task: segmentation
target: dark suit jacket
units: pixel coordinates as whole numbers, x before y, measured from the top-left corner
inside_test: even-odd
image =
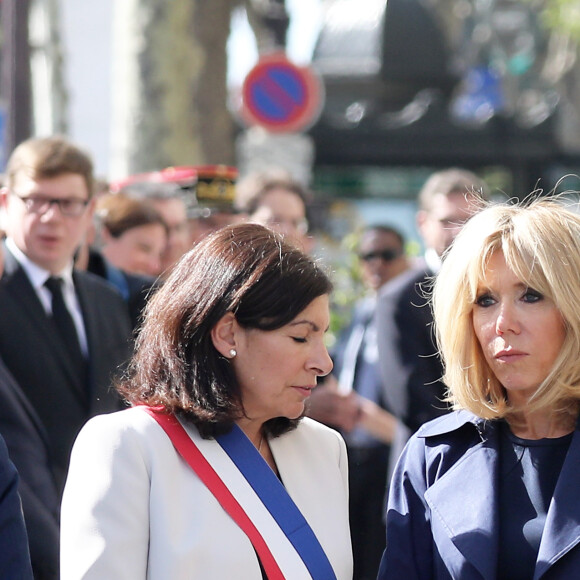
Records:
[[[28,549],[27,539],[18,491],[18,473],[9,458],[4,440],[0,437],[0,577],[4,580],[28,580],[33,578]]]
[[[131,329],[126,306],[122,298],[109,284],[92,274],[75,271],[73,278],[83,315],[89,350],[88,373],[85,381],[75,374],[64,345],[54,333],[52,322],[47,316],[26,274],[9,250],[5,247],[5,269],[0,285],[0,355],[36,412],[48,436],[49,449],[58,489],[62,492],[73,441],[80,429],[89,417],[101,413],[117,410],[122,406],[118,396],[111,386],[112,376],[129,357]]]
[[[0,433],[5,440],[10,458],[16,467],[20,477],[18,487],[21,498],[35,580],[57,580],[59,576],[59,496],[51,467],[48,437],[34,409],[0,358]]]
[[[432,312],[424,293],[430,288],[432,274],[424,268],[420,268],[403,276],[399,285],[385,287],[386,291],[379,293],[376,312],[377,338],[379,353],[379,364],[385,387],[385,400],[390,411],[407,425],[413,433],[424,423],[447,412],[447,405],[442,402],[445,394],[445,386],[441,380],[443,370],[434,340]]]

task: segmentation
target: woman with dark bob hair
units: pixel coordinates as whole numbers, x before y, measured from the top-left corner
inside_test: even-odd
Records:
[[[434,317],[440,350],[445,364],[444,380],[455,412],[426,424],[411,438],[398,463],[391,483],[387,514],[387,545],[378,579],[437,580],[568,580],[580,577],[580,429],[580,216],[556,199],[532,199],[514,204],[491,205],[470,219],[455,240],[436,279],[433,296]]]
[[[62,508],[61,579],[146,580],[235,578],[352,579],[352,561],[348,520],[347,458],[345,444],[338,433],[303,416],[305,403],[320,376],[328,374],[333,366],[323,341],[329,322],[330,280],[318,264],[270,230],[254,224],[228,226],[203,240],[182,259],[148,305],[131,364],[118,388],[133,408],[89,420],[74,445]]]

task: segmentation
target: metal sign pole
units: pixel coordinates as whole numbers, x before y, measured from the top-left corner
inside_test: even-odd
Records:
[[[30,67],[30,51],[28,30],[29,0],[2,0],[0,6],[4,40],[2,48],[1,71],[1,81],[0,86],[2,103],[5,108],[6,122],[3,144],[4,153],[7,157],[17,144],[31,136],[31,90]]]

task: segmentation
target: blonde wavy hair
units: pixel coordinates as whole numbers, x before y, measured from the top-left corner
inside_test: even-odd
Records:
[[[472,315],[478,287],[486,278],[487,264],[494,253],[502,252],[508,266],[522,282],[552,300],[562,317],[565,325],[565,341],[552,370],[529,401],[528,411],[551,408],[554,412],[577,415],[580,398],[580,215],[565,207],[559,199],[536,198],[514,204],[488,205],[469,220],[446,255],[433,289],[433,307],[438,345],[444,362],[444,380],[449,389],[448,398],[455,409],[466,409],[485,419],[508,418],[516,411],[509,405],[504,388],[499,382],[486,362],[473,328]]]

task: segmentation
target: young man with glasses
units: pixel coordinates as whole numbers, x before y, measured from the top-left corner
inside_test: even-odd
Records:
[[[74,255],[90,224],[94,208],[92,162],[88,155],[63,137],[26,140],[14,150],[7,164],[4,187],[0,193],[6,234],[4,274],[0,283],[0,355],[22,391],[23,399],[45,437],[57,488],[61,493],[67,472],[70,451],[77,433],[90,416],[120,408],[121,403],[110,387],[112,375],[129,355],[131,331],[127,308],[121,296],[107,283],[93,275],[75,270],[73,266]],[[58,553],[58,546],[54,546],[54,558]]]

